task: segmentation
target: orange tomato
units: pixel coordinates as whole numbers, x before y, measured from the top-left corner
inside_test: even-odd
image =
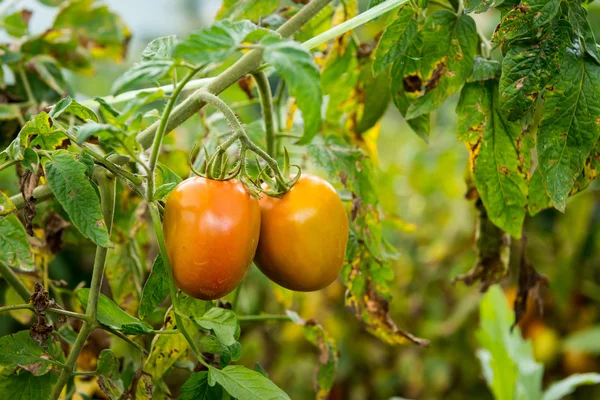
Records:
[[[261,219],[261,232],[255,260],[256,265],[269,278],[285,288],[297,291],[314,291],[324,288],[334,281],[339,274],[343,265],[348,237],[348,216],[340,198],[334,188],[324,179],[310,175],[303,175],[295,185],[281,199],[264,196],[260,199]]]
[[[217,299],[231,292],[242,280],[255,255],[260,229],[260,208],[257,199],[250,196],[242,183],[236,180],[219,181],[195,177],[186,180],[178,185],[168,197],[165,208],[163,226],[168,255],[176,285],[187,294],[198,299],[209,300]]]

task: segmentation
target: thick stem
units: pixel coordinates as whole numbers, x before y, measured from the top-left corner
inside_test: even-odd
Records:
[[[266,73],[263,71],[259,72],[255,72],[252,74],[256,82],[261,103],[261,107],[265,124],[266,140],[266,151],[271,157],[275,157],[274,121],[271,88]]]
[[[148,172],[147,200],[152,201],[154,194],[154,173],[163,139],[165,134],[168,121],[178,96],[190,79],[198,72],[199,68],[197,68],[189,72],[177,86],[168,101],[161,118],[159,127],[156,135],[154,138],[151,153],[147,170]]]
[[[37,187],[33,190],[32,197],[36,199],[36,202],[42,202],[54,196],[51,190],[49,185],[41,185]],[[25,203],[24,199],[21,194],[16,194],[18,195],[11,196],[10,200],[15,206],[19,210],[24,208]]]
[[[250,51],[243,56],[236,62],[207,85],[205,86],[204,90],[217,95],[244,76],[259,67],[262,60],[262,49],[255,49]],[[308,21],[327,5],[332,0],[313,0],[299,11],[276,31],[284,37],[288,37],[297,31]],[[197,96],[198,90],[173,110],[167,125],[166,130],[171,131],[192,116],[206,104],[202,99]],[[156,122],[145,130],[139,134],[137,138],[142,147],[146,149],[150,147],[157,133],[160,124]]]
[[[1,262],[0,263],[0,273],[8,283],[26,303],[30,301],[30,293],[24,283],[20,280],[11,267]]]
[[[63,369],[54,387],[50,398],[54,400],[58,399],[69,378],[71,377],[79,355],[90,333],[96,326],[96,319],[98,302],[105,266],[108,248],[97,246],[88,302],[86,308],[86,315],[90,321],[84,321],[66,362],[67,368]],[[105,221],[110,236],[114,214],[116,181],[114,177],[106,171],[97,166],[97,175],[101,198],[102,213]]]

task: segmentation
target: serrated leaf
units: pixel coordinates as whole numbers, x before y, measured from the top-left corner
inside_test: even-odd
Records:
[[[176,38],[175,34],[170,36],[161,37],[151,40],[143,51],[141,55],[142,61],[158,60],[171,59],[173,51],[175,47],[176,43]]]
[[[576,2],[569,2],[568,18],[571,24],[579,36],[589,55],[598,63],[600,63],[600,54],[598,50],[594,33],[588,21],[588,14],[586,9]]]
[[[111,246],[109,234],[100,207],[100,201],[95,190],[85,174],[86,166],[76,159],[75,155],[64,150],[59,150],[52,153],[51,159],[45,166],[45,174],[49,185],[56,198],[65,210],[74,226],[86,237],[90,239],[99,246],[106,247]]]
[[[528,202],[528,173],[530,162],[530,152],[519,122],[508,122],[500,112],[498,86],[496,81],[489,80],[482,82],[468,83],[463,88],[457,109],[459,117],[458,136],[467,146],[470,152],[470,164],[477,189],[490,219],[496,225],[516,238],[520,237],[525,214],[525,207]]]
[[[57,357],[61,351],[60,347],[50,340],[46,341],[47,351],[37,342],[31,338],[29,331],[21,331],[13,334],[0,337],[0,345],[2,349],[0,353],[0,366],[12,369],[19,367],[26,369],[34,375],[39,376],[46,374],[51,370],[52,365],[47,359],[53,359]]]
[[[600,132],[600,66],[580,53],[581,49],[570,47],[561,63],[560,73],[553,78],[544,94],[544,109],[538,133],[538,167],[547,192],[554,206],[561,211],[565,210],[567,198],[573,187],[576,179],[580,174],[588,157],[598,140]]]
[[[418,14],[409,6],[405,6],[400,9],[396,20],[385,29],[377,45],[375,52],[375,59],[373,63],[373,72],[376,76],[387,67],[392,64],[400,57],[404,56],[415,37],[418,33],[418,25],[417,20]]]
[[[67,113],[71,114],[83,121],[91,120],[98,123],[98,118],[94,112],[89,108],[79,103],[75,100],[69,96],[67,96],[59,101],[58,103],[53,106],[51,112],[50,110],[49,116],[54,119],[58,118],[61,114]]]
[[[115,400],[120,399],[124,391],[124,385],[119,371],[120,367],[119,361],[113,352],[108,349],[103,349],[98,358],[97,370],[96,371],[98,375],[98,384],[102,391],[111,399]]]
[[[206,312],[201,318],[196,319],[196,321],[202,328],[206,329],[213,330],[216,336],[224,345],[228,346],[233,345],[236,341],[234,336],[237,328],[237,317],[233,311],[224,309],[223,308],[213,307]]]
[[[245,37],[251,32],[257,29],[256,25],[247,20],[235,22],[226,20],[215,22],[211,27],[204,29],[192,34],[176,46],[173,53],[175,57],[180,57],[189,62],[200,65],[205,64],[223,62],[232,54],[237,51],[237,47],[243,42]]]
[[[47,113],[42,112],[32,117],[24,126],[19,134],[19,138],[23,147],[30,147],[38,146],[45,150],[52,150],[61,144],[65,137],[62,133],[53,127],[50,117]],[[27,138],[35,135],[35,138],[27,145]]]
[[[150,274],[145,283],[142,293],[138,315],[142,319],[151,314],[166,298],[169,293],[168,278],[163,261],[160,255],[157,255],[151,270]]]
[[[128,314],[106,296],[99,294],[98,305],[97,320],[102,324],[118,330],[123,330],[123,325],[127,325],[126,329],[133,330],[138,330],[146,332],[152,331],[152,326]],[[78,289],[76,293],[78,299],[84,309],[87,307],[89,296],[89,288]]]
[[[471,17],[466,15],[458,16],[452,11],[440,10],[428,16],[421,31],[423,39],[423,44],[421,66],[422,80],[421,85],[424,89],[424,93],[411,104],[406,113],[406,118],[411,119],[429,113],[438,107],[449,97],[457,91],[471,74],[477,45],[479,41],[475,23]]]
[[[524,116],[529,108],[535,105],[539,94],[550,79],[557,74],[567,46],[570,41],[571,29],[570,25],[564,21],[560,21],[553,25],[546,35],[535,45],[525,42],[512,45],[502,61],[502,74],[500,80],[500,106],[503,113],[508,116],[508,120],[515,120]]]
[[[295,98],[304,120],[304,134],[297,144],[307,144],[315,137],[321,127],[321,113],[322,97],[320,83],[319,71],[313,60],[311,53],[302,47],[299,43],[291,41],[281,41],[275,38],[271,37],[261,43],[265,46],[263,57],[265,62],[270,63],[288,84],[290,95]]]
[[[10,371],[4,370],[0,372],[0,395],[6,399],[33,400],[46,399],[50,398],[52,389],[59,376],[55,373],[51,373],[40,376],[35,376],[26,371],[21,371],[17,374],[11,374]]]
[[[115,95],[142,83],[150,83],[158,80],[166,76],[172,70],[176,63],[172,60],[167,60],[157,59],[155,60],[143,61],[136,64],[115,80],[111,88],[111,93]]]
[[[281,399],[290,400],[289,396],[271,381],[256,371],[237,365],[235,366],[228,366],[221,370],[211,367],[208,372],[208,379],[209,385],[214,386],[216,382],[220,385],[233,397],[248,400],[277,400]]]
[[[217,19],[221,19],[228,18],[233,20],[246,19],[254,20],[255,21],[262,17],[265,17],[272,13],[277,8],[278,0],[224,0],[223,4],[217,14]]]
[[[391,76],[391,86],[392,98],[394,103],[402,115],[406,118],[408,107],[423,94],[423,76],[421,71],[423,39],[420,34],[414,37],[410,44],[405,55],[396,61],[392,67]],[[406,120],[407,124],[414,130],[417,135],[427,142],[430,134],[430,114],[425,114],[415,118]]]
[[[549,29],[548,24],[553,20],[560,10],[560,5],[558,0],[523,0],[520,4],[504,14],[500,23],[493,36],[493,41],[503,43],[517,39],[536,39],[542,37],[546,30]]]
[[[475,56],[472,74],[469,81],[481,81],[500,78],[502,71],[502,64],[495,60],[489,60],[485,58],[480,56]]]
[[[477,13],[481,13],[485,12],[491,8],[500,6],[505,0],[465,0],[465,12],[468,13],[474,12]]]
[[[11,214],[0,218],[0,262],[4,263],[14,268],[18,268],[27,271],[33,271],[35,267],[33,254],[28,241],[26,232],[23,226],[15,214]]]
[[[208,371],[202,371],[192,375],[181,388],[181,395],[180,400],[205,400],[222,399],[222,388],[218,385],[210,386],[208,383]]]

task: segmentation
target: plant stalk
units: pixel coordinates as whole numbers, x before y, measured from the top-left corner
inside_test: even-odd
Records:
[[[84,320],[83,324],[65,364],[68,367],[62,370],[57,382],[53,388],[50,399],[57,400],[67,382],[72,375],[79,355],[91,331],[96,328],[96,320],[98,301],[104,273],[108,249],[103,247],[97,246],[88,302],[86,308],[86,315],[90,320]],[[109,173],[97,166],[97,174],[101,198],[101,206],[103,215],[109,235],[111,233],[114,211],[116,190],[116,179]]]
[[[276,157],[275,150],[274,125],[274,118],[271,88],[266,74],[263,70],[252,74],[257,85],[265,127],[266,137],[266,150],[270,157]]]
[[[19,295],[25,302],[29,302],[31,293],[22,281],[20,280],[11,267],[1,262],[0,263],[0,273],[8,283]]]
[[[288,315],[284,315],[264,314],[262,315],[253,315],[239,316],[237,317],[238,321],[242,322],[261,321],[291,321],[291,319]]]

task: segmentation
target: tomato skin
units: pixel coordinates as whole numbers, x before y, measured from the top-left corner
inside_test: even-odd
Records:
[[[324,179],[310,175],[303,175],[295,185],[281,199],[264,196],[259,200],[261,211],[261,233],[255,259],[255,263],[263,273],[273,281],[286,288],[297,291],[314,291],[324,288],[334,281],[342,269],[348,237],[348,216],[340,198],[334,188]]]
[[[250,196],[242,183],[236,180],[219,181],[195,177],[184,181],[177,186],[168,197],[164,212],[163,231],[175,283],[182,291],[195,298],[206,300],[213,300],[228,294],[241,282],[253,259],[257,247],[260,229],[260,208],[257,199]]]

